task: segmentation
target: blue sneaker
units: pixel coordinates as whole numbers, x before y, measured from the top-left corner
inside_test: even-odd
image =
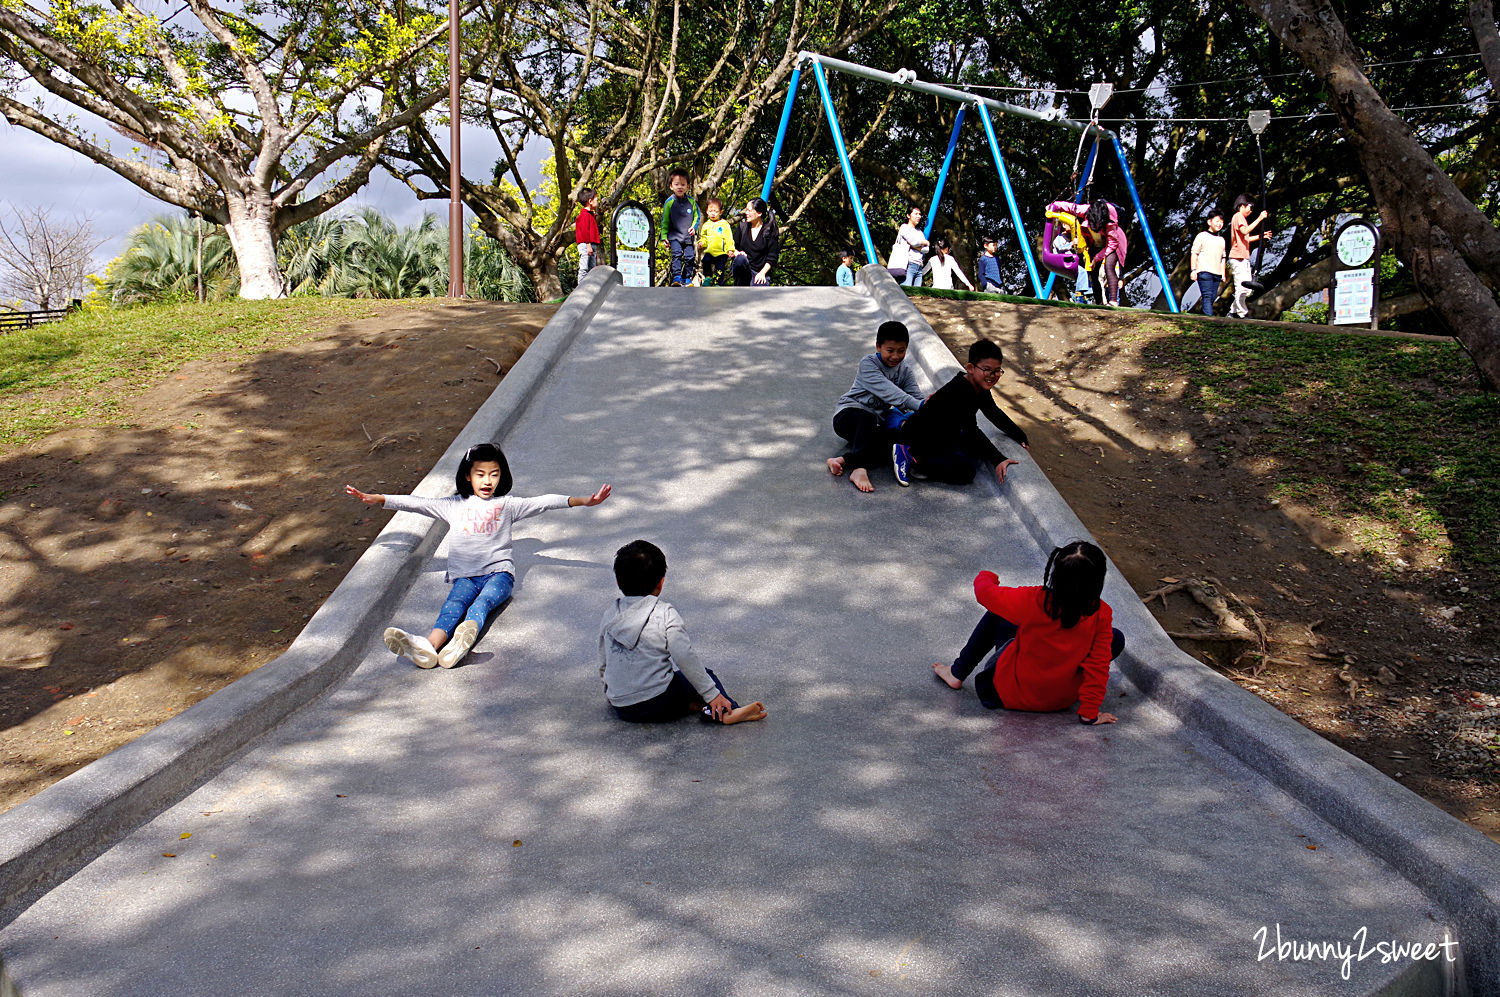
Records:
[[[892,458],[894,475],[898,484],[904,487],[910,485],[909,474],[911,461],[909,447],[905,445],[897,444],[893,446]]]

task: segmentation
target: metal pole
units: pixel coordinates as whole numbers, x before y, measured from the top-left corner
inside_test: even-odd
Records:
[[[1039,111],[980,96],[937,84],[929,83],[916,79],[914,72],[904,70],[895,74],[832,58],[808,51],[799,53],[799,59],[811,61],[836,71],[885,83],[905,89],[930,94],[961,103],[987,107],[1002,113],[1017,115],[1079,131],[1092,131],[1097,134],[1110,135],[1108,131],[1090,123],[1080,122],[1064,117],[1055,109]]]
[[[1265,110],[1255,110],[1248,115],[1248,124],[1256,138],[1258,162],[1260,171],[1262,196],[1259,205],[1263,211],[1267,211],[1267,179],[1261,142],[1261,135],[1270,123],[1270,112]],[[1265,230],[1261,230],[1261,236],[1257,241],[1257,252],[1253,279],[1249,282],[1258,294],[1264,288],[1258,283],[1262,273],[1266,242]]]
[[[459,71],[460,21],[458,0],[449,0],[449,53],[450,159],[449,254],[450,269],[449,298],[461,298],[465,296],[463,251],[464,241],[460,137],[461,123]]]
[[[814,74],[851,200],[868,263],[873,264],[878,262],[873,244],[868,229],[862,204],[844,142],[821,64],[816,59],[813,63]]]
[[[1083,196],[1092,174],[1096,159],[1098,148],[1097,143],[1090,147],[1075,195],[1075,203],[1082,203]],[[1044,299],[1049,299],[1057,274],[1050,272],[1042,295]]]
[[[785,103],[762,188],[761,198],[769,203],[775,173],[783,147],[789,124],[798,86],[800,81],[801,65],[799,60],[791,74]]]
[[[1172,313],[1179,313],[1180,309],[1169,281],[1150,228],[1149,223],[1131,173],[1121,144],[1117,136],[1111,136],[1112,140],[1137,216],[1140,221],[1143,234],[1158,277],[1161,282],[1164,296]]]
[[[954,156],[966,109],[965,105],[960,105],[956,117],[931,203],[924,232],[925,237],[931,239],[932,231],[941,196]]]
[[[1021,247],[1033,290],[1038,298],[1042,297],[1042,286],[1030,243],[1020,215],[1004,161],[984,102],[977,103],[980,117],[992,154]]]

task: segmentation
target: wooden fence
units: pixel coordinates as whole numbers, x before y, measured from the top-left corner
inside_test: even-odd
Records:
[[[0,334],[16,329],[30,328],[50,322],[59,320],[71,314],[79,308],[76,304],[65,308],[16,312],[0,311]]]

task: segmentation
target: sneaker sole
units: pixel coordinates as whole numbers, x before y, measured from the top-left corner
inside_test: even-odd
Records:
[[[423,652],[412,643],[409,635],[397,628],[388,628],[383,635],[385,646],[394,653],[411,661],[419,667],[425,669],[431,669],[439,663],[436,655],[429,655]]]
[[[454,668],[467,654],[477,641],[477,627],[472,627],[471,622],[467,621],[457,628],[451,641],[437,655],[436,664],[444,668]]]

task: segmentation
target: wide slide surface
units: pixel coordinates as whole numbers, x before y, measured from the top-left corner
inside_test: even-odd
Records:
[[[1038,584],[1047,552],[1017,519],[1009,489],[898,486],[883,468],[869,496],[828,475],[822,461],[839,450],[830,416],[883,316],[869,295],[829,288],[616,290],[556,365],[505,444],[520,495],[616,488],[602,507],[549,512],[517,526],[517,591],[462,668],[424,672],[392,657],[372,631],[366,660],[334,694],[298,715],[209,782],[58,887],[0,933],[6,970],[23,995],[351,994],[1016,995],[1374,993],[1436,979],[1439,965],[1293,957],[1276,942],[1443,941],[1447,915],[1392,870],[1115,677],[1105,705],[1121,723],[1088,729],[1068,715],[994,713],[932,680],[929,664],[954,655],[979,615],[970,586],[976,570],[995,569],[1005,584]],[[599,617],[614,597],[612,553],[635,537],[656,541],[670,562],[664,597],[681,609],[700,654],[739,700],[763,699],[769,719],[736,727],[624,725],[606,709],[597,673]],[[425,633],[445,593],[443,547],[425,566],[391,623]]]

